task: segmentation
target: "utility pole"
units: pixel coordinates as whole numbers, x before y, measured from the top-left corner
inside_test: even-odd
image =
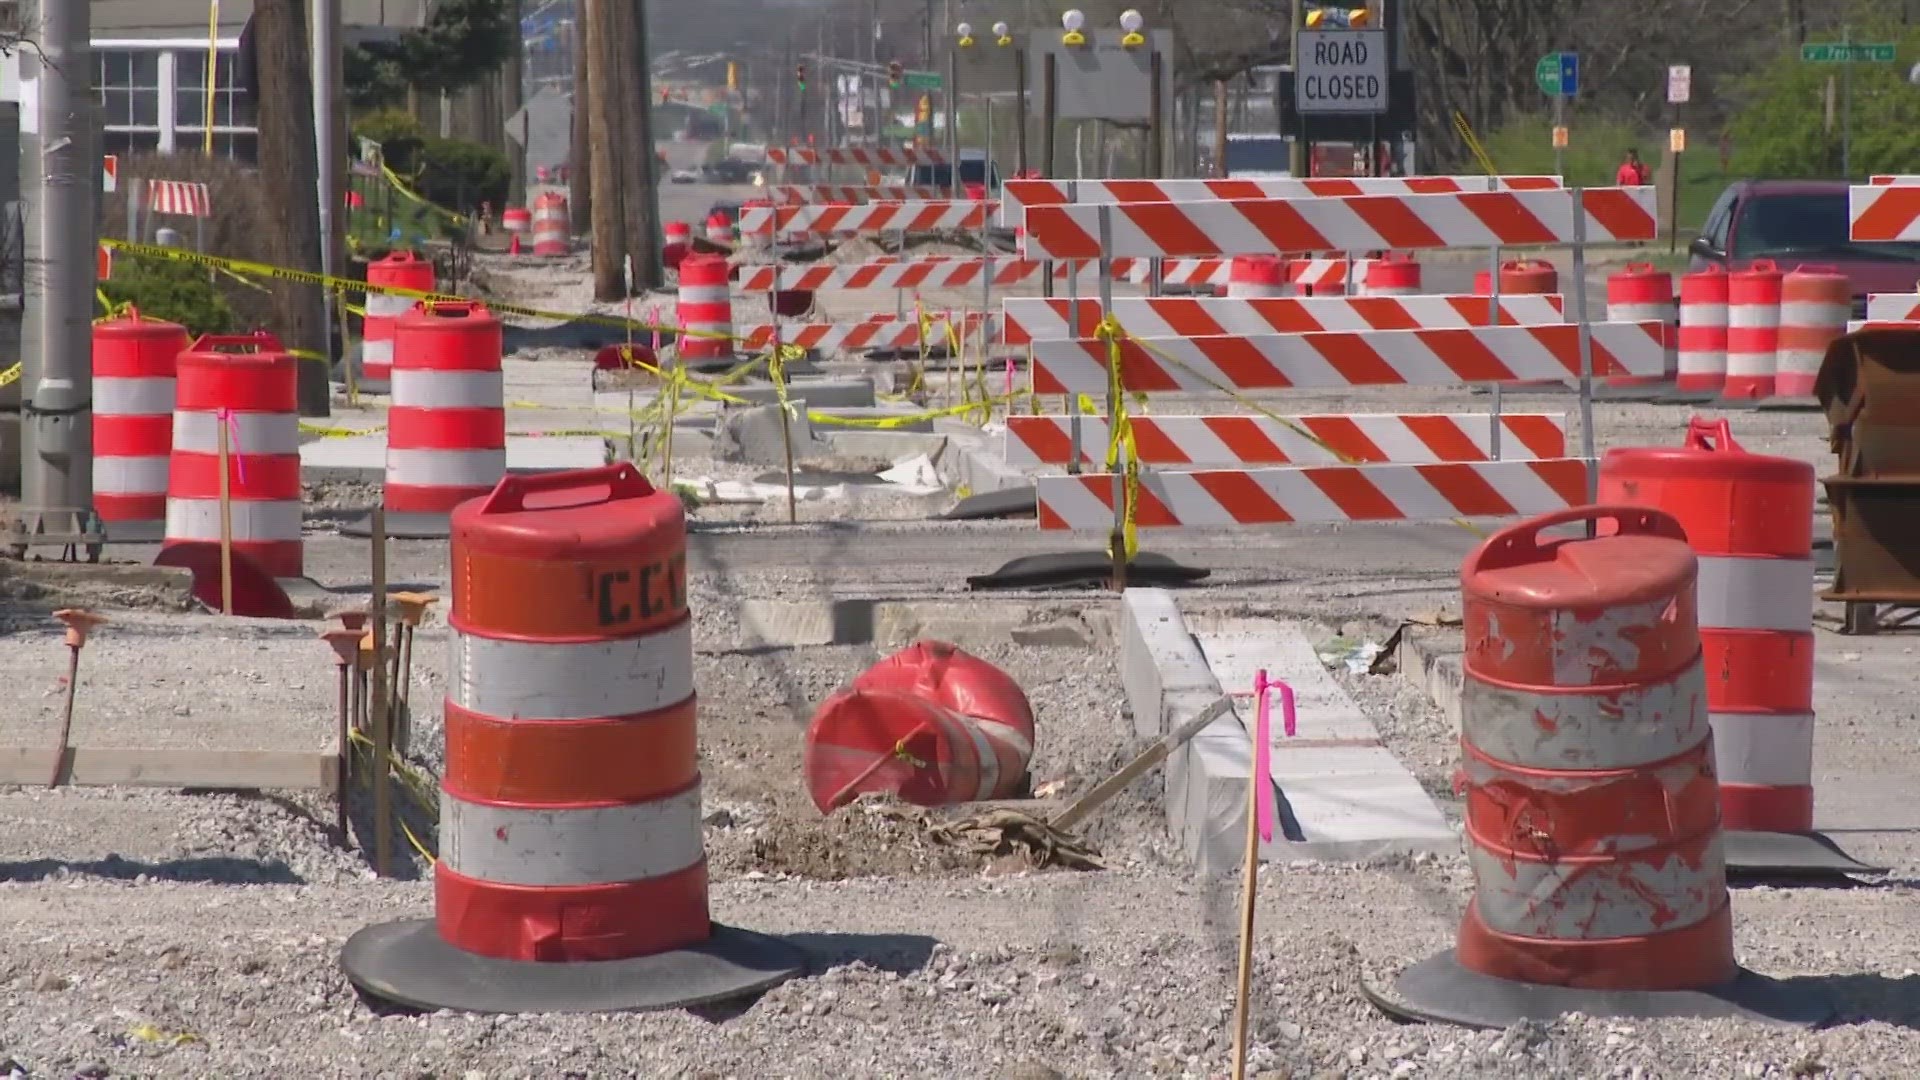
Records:
[[[652,129],[653,96],[651,88],[646,9],[646,0],[623,0],[614,11],[620,23],[619,50],[628,60],[621,80],[627,144],[622,163],[624,215],[633,276],[627,287],[636,293],[664,285],[661,261],[656,149]]]
[[[525,101],[525,44],[517,43],[499,75],[501,124],[520,111]],[[509,202],[528,206],[531,201],[527,191],[532,179],[527,142],[529,134],[528,127],[523,124],[518,133],[519,146],[516,152],[513,138],[508,138],[506,147],[511,173]],[[524,12],[521,0],[511,0],[510,7],[515,28],[523,27]],[[492,137],[498,139],[501,132],[497,127]]]
[[[1294,79],[1293,115],[1284,119],[1289,123],[1293,136],[1289,146],[1289,163],[1291,176],[1304,178],[1308,173],[1308,146],[1304,129],[1304,119],[1299,107],[1300,92],[1299,77],[1301,56],[1300,37],[1303,13],[1298,4],[1289,5],[1289,53],[1291,68],[1290,77]]]
[[[338,33],[338,0],[312,0],[312,75],[317,184],[318,219],[321,273],[331,278],[336,275],[342,248],[335,226],[336,213],[344,218],[342,174],[338,164],[342,159],[339,123],[343,110],[335,95],[342,63]],[[323,315],[327,347],[323,352],[332,362],[331,330],[336,320],[336,298],[330,290],[323,290]]]
[[[590,46],[588,112],[593,133],[591,152],[592,186],[594,190],[591,249],[595,299],[605,303],[627,298],[624,264],[627,253],[625,194],[621,187],[621,138],[624,126],[618,114],[621,78],[616,7],[627,0],[586,0],[586,30]]]
[[[575,5],[570,31],[574,59],[569,162],[569,201],[570,221],[578,232],[580,225],[591,222],[593,217],[592,152],[592,130],[590,102],[591,36],[588,32],[589,12],[584,0]]]
[[[60,0],[29,0],[21,5],[23,36],[37,46],[19,50],[22,111],[20,119],[20,190],[27,209],[24,249],[21,415],[21,504],[12,544],[16,556],[33,544],[79,544],[98,532],[92,516],[92,318],[97,221],[95,202],[102,171],[92,103],[89,5]]]
[[[268,259],[279,267],[319,272],[322,254],[317,173],[314,91],[310,83],[311,59],[308,48],[306,6],[302,0],[255,0],[254,31],[258,60],[258,164],[262,179]],[[276,322],[283,344],[324,354],[328,343],[324,289],[282,282],[274,291]],[[318,417],[329,415],[331,390],[328,365],[302,362],[299,367],[299,409],[301,416]]]

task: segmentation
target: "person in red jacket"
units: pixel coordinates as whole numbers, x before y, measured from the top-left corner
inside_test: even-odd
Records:
[[[1646,165],[1640,160],[1636,148],[1628,148],[1625,159],[1617,171],[1616,182],[1618,186],[1644,186],[1651,183],[1650,172]]]

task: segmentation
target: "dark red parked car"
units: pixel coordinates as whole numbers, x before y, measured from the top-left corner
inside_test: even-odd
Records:
[[[1833,266],[1851,280],[1855,318],[1864,318],[1866,296],[1870,293],[1913,293],[1920,290],[1920,243],[1853,242],[1849,238],[1848,182],[1805,180],[1748,180],[1731,184],[1709,211],[1700,236],[1690,246],[1691,270],[1714,264],[1736,270],[1757,259],[1770,259],[1786,270],[1800,264]]]

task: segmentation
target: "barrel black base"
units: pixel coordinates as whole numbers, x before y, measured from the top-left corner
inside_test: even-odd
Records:
[[[394,540],[442,540],[450,537],[450,513],[399,512],[387,511],[385,529],[387,538]],[[372,534],[372,519],[370,515],[343,523],[338,528],[340,535],[357,538],[369,538]]]
[[[1885,874],[1888,869],[1860,863],[1840,849],[1834,841],[1819,833],[1792,833],[1725,830],[1723,836],[1726,869],[1729,874],[1751,878],[1781,877],[1804,878]]]
[[[1388,993],[1362,981],[1362,992],[1375,1006],[1394,1018],[1418,1022],[1444,1023],[1479,1029],[1503,1029],[1519,1020],[1550,1022],[1567,1013],[1622,1019],[1688,1018],[1737,1018],[1803,1028],[1816,1027],[1836,1015],[1831,997],[1812,979],[1781,981],[1740,969],[1734,981],[1719,987],[1695,991],[1643,991],[1583,989],[1516,982],[1472,972],[1459,964],[1452,949],[1407,968]]]
[[[1107,552],[1090,550],[1039,554],[1013,559],[989,574],[971,576],[966,580],[971,591],[988,591],[998,589],[1038,590],[1106,587],[1112,576],[1112,558]],[[1128,584],[1133,586],[1171,588],[1193,584],[1209,576],[1208,569],[1187,566],[1160,554],[1140,550],[1127,565]]]
[[[480,956],[454,948],[440,937],[433,919],[419,919],[380,924],[363,929],[348,939],[341,953],[341,966],[353,986],[377,1001],[409,1009],[497,1014],[623,1012],[684,1008],[729,1001],[759,993],[805,973],[807,961],[801,950],[782,939],[713,924],[711,938],[696,947],[625,960],[570,963],[514,961]]]

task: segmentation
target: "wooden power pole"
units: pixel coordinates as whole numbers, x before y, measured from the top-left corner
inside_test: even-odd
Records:
[[[634,280],[627,284],[636,293],[665,284],[660,255],[660,224],[658,220],[657,156],[651,121],[653,105],[649,63],[646,0],[620,0],[616,4],[620,23],[619,52],[625,59],[621,80],[626,145],[622,165],[624,214],[627,228],[627,251],[632,257]]]
[[[254,27],[258,78],[258,163],[261,176],[267,258],[275,265],[318,273],[321,269],[314,106],[305,0],[255,0]],[[327,356],[328,340],[323,289],[281,282],[274,289],[275,329],[285,345]],[[329,365],[303,361],[299,366],[299,413],[309,417],[327,416],[330,410]]]
[[[571,144],[569,156],[569,187],[570,221],[577,227],[592,220],[591,148],[592,136],[589,84],[589,70],[591,66],[591,36],[586,31],[587,19],[581,9],[576,9],[577,16],[571,29],[574,59],[571,119]]]
[[[617,43],[621,21],[615,12],[626,0],[588,0],[586,21],[590,44],[588,111],[592,130],[591,163],[593,192],[591,247],[595,299],[604,302],[622,300],[627,296],[623,262],[627,253],[626,196],[621,184],[621,144],[625,126],[619,114],[622,61]]]

